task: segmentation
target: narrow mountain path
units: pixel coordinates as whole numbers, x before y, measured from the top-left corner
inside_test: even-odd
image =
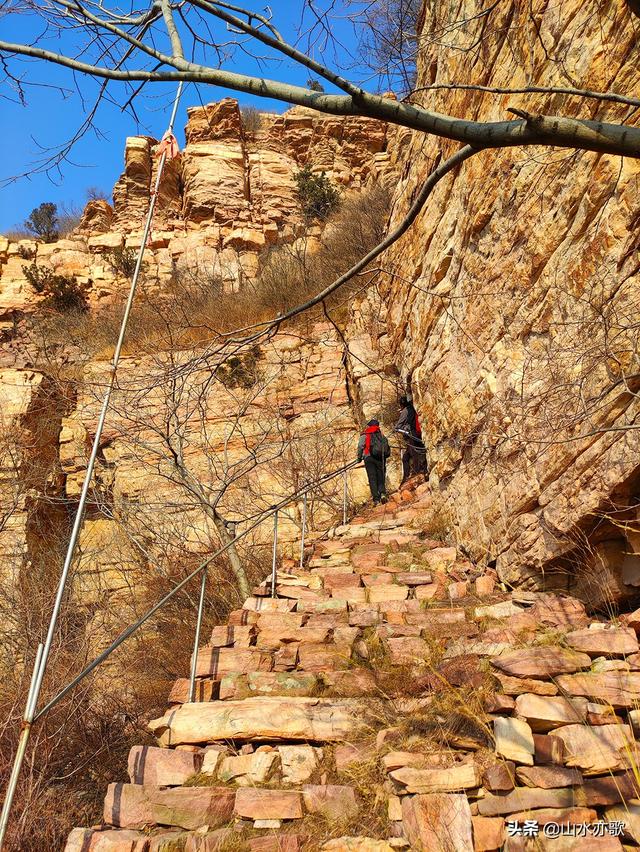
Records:
[[[427,485],[395,494],[389,504],[366,512],[315,542],[304,571],[285,559],[274,600],[265,581],[197,653],[197,702],[187,704],[188,680],[176,681],[166,714],[149,725],[159,744],[131,749],[128,782],[111,783],[105,799],[103,825],[72,830],[65,852],[296,852],[300,850],[383,852],[393,849],[453,852],[497,850],[620,850],[640,839],[640,756],[640,709],[639,612],[610,623],[588,616],[579,600],[551,594],[499,590],[492,570],[483,571],[421,529],[421,516],[430,497]]]

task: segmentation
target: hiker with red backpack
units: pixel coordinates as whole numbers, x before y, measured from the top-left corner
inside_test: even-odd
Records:
[[[402,435],[405,446],[402,456],[403,472],[402,485],[412,476],[422,473],[426,475],[428,471],[426,455],[426,448],[422,440],[422,433],[418,416],[411,400],[406,396],[401,396],[400,401],[401,414],[393,430]]]
[[[381,431],[379,421],[374,419],[369,421],[365,430],[360,437],[358,445],[358,461],[364,461],[366,471],[374,505],[387,502],[386,485],[386,461],[390,455],[390,448],[388,440]]]

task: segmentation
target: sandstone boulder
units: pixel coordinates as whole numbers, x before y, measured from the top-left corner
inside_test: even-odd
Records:
[[[211,701],[213,699],[218,697],[218,691],[219,683],[211,679],[196,679],[195,684],[194,697],[194,701],[199,702]],[[168,704],[174,704],[185,703],[189,701],[190,687],[190,678],[179,678],[175,682],[168,697]]]
[[[109,231],[113,221],[114,213],[113,209],[109,202],[103,199],[92,199],[85,205],[77,231],[92,234],[102,234]]]
[[[483,774],[483,785],[489,790],[493,792],[502,792],[512,790],[515,785],[515,765],[513,761],[506,760],[493,764],[486,768]]]
[[[586,628],[573,631],[566,635],[566,642],[577,651],[582,651],[596,657],[602,655],[623,656],[637,653],[639,649],[636,633],[631,627],[618,627],[613,625],[593,624]]]
[[[560,676],[557,680],[558,687],[568,694],[575,696],[584,696],[593,700],[602,702],[615,708],[629,708],[635,706],[640,698],[640,672],[610,671],[603,672],[587,672]]]
[[[128,772],[131,783],[154,786],[180,786],[191,776],[198,772],[202,763],[202,757],[197,753],[164,749],[148,746],[134,746],[130,751],[128,761]]]
[[[580,772],[573,768],[557,766],[533,766],[531,767],[519,767],[516,771],[516,775],[521,784],[530,787],[536,787],[544,789],[551,789],[555,788],[582,785],[583,780]]]
[[[292,746],[282,745],[278,747],[282,769],[282,777],[284,782],[293,784],[308,781],[318,765],[318,761],[322,759],[322,750],[305,744]]]
[[[630,802],[607,808],[606,813],[606,817],[608,821],[620,821],[624,826],[624,836],[627,840],[631,840],[636,844],[640,844],[640,804]]]
[[[523,694],[516,697],[516,711],[519,717],[526,719],[532,730],[538,733],[545,733],[559,726],[572,723],[585,722],[587,715],[587,700],[583,698],[575,698],[571,700],[560,696],[553,697],[530,694]]]
[[[461,793],[445,793],[410,796],[403,797],[402,808],[404,831],[413,848],[422,852],[473,852],[471,813],[466,795]]]
[[[526,678],[514,677],[498,672],[497,677],[502,687],[503,692],[508,695],[519,695],[525,693],[530,693],[538,695],[557,695],[558,689],[556,685],[552,682],[543,681],[532,678]]]
[[[563,674],[570,674],[589,667],[591,663],[590,657],[586,654],[565,649],[559,646],[541,646],[533,648],[526,648],[503,654],[491,660],[492,665],[509,675],[519,677],[551,678]]]
[[[624,769],[628,767],[628,758],[626,753],[634,741],[630,726],[620,724],[606,725],[592,728],[585,725],[574,724],[559,728],[554,731],[554,736],[562,739],[566,750],[565,762],[567,766],[580,768],[586,775],[596,775]]]
[[[303,817],[302,800],[302,794],[296,791],[250,788],[246,787],[238,790],[235,801],[235,811],[238,816],[254,820],[265,819],[299,819]]]
[[[538,734],[533,734],[534,745],[535,749],[535,763],[544,765],[549,764],[562,764],[564,759],[565,750],[564,743],[560,738],[552,735]]]
[[[276,751],[258,752],[249,754],[225,757],[217,768],[217,775],[220,780],[227,783],[232,781],[239,785],[250,786],[267,782],[279,767],[279,756]]]
[[[519,764],[533,765],[534,743],[532,732],[530,727],[525,721],[513,718],[497,717],[494,721],[495,748],[498,755]]]
[[[156,787],[133,784],[113,783],[109,785],[104,804],[104,821],[108,824],[122,828],[141,829],[148,825],[154,824],[179,827],[187,829],[196,829],[203,825],[218,827],[229,821],[233,813],[235,796],[233,792],[223,787],[184,787],[163,789]]]
[[[505,840],[505,822],[503,818],[499,817],[494,817],[472,816],[473,839],[475,852],[491,852],[502,848]]]
[[[226,701],[198,704],[186,704],[149,723],[150,730],[166,745],[209,742],[224,740],[284,740],[341,741],[352,736],[362,722],[362,707],[355,701],[297,697],[287,698],[261,697],[235,701]]]
[[[326,785],[305,785],[302,792],[304,804],[306,811],[313,814],[319,814],[331,822],[345,822],[356,817],[360,809],[352,786]]]
[[[397,782],[405,786],[408,793],[440,793],[455,792],[479,787],[482,782],[482,773],[475,763],[467,763],[440,769],[417,769],[409,767],[404,767],[390,772],[390,776]]]
[[[619,774],[608,774],[601,777],[588,778],[583,781],[582,790],[586,804],[591,807],[595,806],[610,805],[628,801],[632,799],[640,799],[640,781],[633,770]]]
[[[346,646],[330,645],[322,643],[303,642],[298,646],[299,667],[306,672],[323,672],[328,670],[341,669],[347,667],[351,654],[350,648]]]
[[[584,603],[580,600],[567,596],[557,596],[552,594],[538,595],[530,611],[537,623],[559,628],[580,628],[587,624],[588,620]]]
[[[240,699],[252,696],[309,696],[314,694],[318,688],[318,678],[314,673],[294,672],[275,672],[250,672],[246,674],[230,674],[222,678],[220,683],[219,696],[221,700]]]
[[[400,637],[398,638],[387,639],[387,643],[391,660],[397,664],[401,664],[419,662],[423,662],[429,659],[431,652],[428,643],[423,639],[416,637]]]
[[[576,793],[571,789],[554,789],[518,788],[505,795],[488,795],[478,801],[478,811],[481,816],[493,816],[504,815],[541,808],[559,808],[572,807],[576,801]]]
[[[267,653],[256,649],[244,648],[204,646],[198,650],[196,668],[196,676],[201,677],[211,677],[218,680],[225,675],[232,673],[246,673],[256,671],[270,671],[273,664],[272,657]]]

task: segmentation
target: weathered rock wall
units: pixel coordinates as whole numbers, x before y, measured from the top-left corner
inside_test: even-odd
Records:
[[[280,115],[260,113],[258,117],[244,118],[236,100],[228,98],[188,111],[185,148],[173,159],[167,159],[160,186],[143,268],[147,285],[165,286],[175,269],[189,270],[221,280],[228,289],[235,289],[257,273],[260,253],[276,243],[291,242],[307,231],[295,189],[294,173],[307,163],[315,173],[326,172],[329,179],[345,193],[356,192],[368,181],[384,177],[390,168],[389,146],[396,132],[379,121],[364,118],[323,116],[298,106]],[[15,315],[32,309],[39,299],[25,277],[23,267],[34,261],[89,286],[89,299],[94,303],[110,299],[124,283],[113,263],[112,250],[138,249],[157,171],[159,142],[146,135],[126,139],[123,172],[113,190],[114,207],[103,201],[90,201],[77,231],[68,238],[48,245],[29,240],[9,241],[0,236],[0,333],[10,334]],[[319,237],[322,229],[316,226],[312,235]]]
[[[632,543],[636,508],[639,478],[637,310],[639,160],[556,149],[515,149],[482,151],[440,183],[412,231],[387,253],[382,282],[391,355],[412,387],[425,428],[441,525],[450,525],[458,542],[475,557],[496,560],[500,576],[507,582],[554,580],[599,604],[634,593],[640,580],[640,562]],[[425,3],[418,81],[422,86],[455,81],[506,88],[534,85],[574,85],[600,91],[637,92],[639,80],[638,21],[625,1],[550,4],[543,0],[500,5],[483,15],[484,3],[467,0],[446,4]],[[533,112],[638,121],[637,114],[626,106],[561,96],[498,94],[437,89],[420,93],[421,104],[460,117],[503,120],[510,105]],[[405,132],[393,150],[403,174],[397,186],[393,221],[399,221],[437,157],[453,153],[458,144]],[[377,315],[380,308],[371,301],[362,310]]]

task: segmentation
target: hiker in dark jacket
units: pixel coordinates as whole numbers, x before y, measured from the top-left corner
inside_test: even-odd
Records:
[[[401,396],[400,401],[401,414],[393,430],[402,435],[405,446],[402,456],[403,472],[402,484],[412,476],[423,473],[426,475],[427,469],[426,448],[422,440],[422,434],[418,416],[413,404],[406,396]]]
[[[385,482],[386,476],[386,461],[390,455],[390,447],[387,439],[381,431],[378,420],[370,420],[358,443],[358,461],[364,461],[374,505],[387,502],[386,486]]]

